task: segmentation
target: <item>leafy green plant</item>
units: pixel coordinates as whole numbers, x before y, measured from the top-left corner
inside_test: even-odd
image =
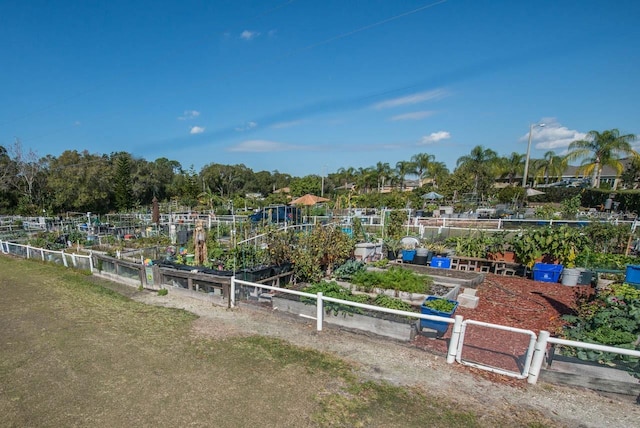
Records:
[[[383,294],[379,294],[374,298],[364,294],[354,294],[348,289],[339,285],[334,281],[329,282],[323,281],[301,289],[305,292],[314,294],[321,292],[326,296],[343,300],[369,304],[382,307],[410,312],[416,312],[416,309],[410,304],[399,299],[388,296]],[[362,309],[344,304],[332,302],[324,302],[326,313],[350,315],[363,313]],[[303,297],[300,301],[309,304],[315,304],[316,300],[311,298]]]
[[[328,276],[332,275],[332,268],[341,264],[350,258],[355,249],[355,245],[353,241],[340,227],[332,226],[315,227],[311,233],[299,235],[298,241],[293,250],[294,271],[297,278],[303,281],[319,281],[324,275]]]
[[[566,267],[574,267],[577,256],[586,246],[588,242],[588,238],[577,229],[563,225],[559,227],[549,227],[526,229],[520,234],[513,237],[511,244],[518,260],[529,268],[533,267],[536,260],[544,256],[547,256],[558,261]]]
[[[481,232],[478,237],[472,235],[453,237],[449,239],[455,246],[455,253],[460,256],[467,257],[472,257],[485,258],[487,254],[487,249],[491,243],[490,239]]]
[[[388,222],[386,222],[386,236],[397,239],[401,238],[403,234],[403,227],[407,220],[408,216],[407,212],[403,210],[394,210],[389,212],[388,213]]]
[[[619,347],[627,349],[640,349],[637,343],[640,332],[640,291],[627,284],[613,284],[608,288],[602,290],[595,294],[583,294],[578,297],[576,304],[575,314],[566,315],[562,317],[567,323],[563,331],[565,338],[573,340]],[[614,364],[620,361],[635,377],[640,377],[640,359],[627,356],[599,351],[580,348],[567,348],[562,351],[584,360],[595,361],[606,364]]]
[[[575,219],[579,211],[581,204],[581,196],[582,195],[578,194],[570,198],[565,199],[562,203],[562,207],[561,211],[563,219]]]
[[[388,267],[389,267],[389,260],[385,258],[382,258],[384,259],[373,261],[375,262],[369,263],[372,265],[371,266],[384,269]]]
[[[353,277],[358,272],[366,270],[366,266],[364,262],[356,260],[347,260],[347,261],[334,270],[334,276],[339,279],[349,279]]]
[[[446,299],[440,298],[435,299],[427,300],[423,303],[423,306],[427,307],[435,311],[449,313],[453,311],[456,305],[455,302]]]
[[[368,295],[355,295],[348,289],[340,286],[334,281],[329,282],[325,281],[322,281],[311,285],[302,289],[302,291],[313,294],[316,294],[322,292],[323,296],[332,297],[337,299],[357,302],[362,303],[366,303],[368,299]],[[359,308],[339,303],[331,302],[325,302],[324,305],[326,313],[332,313],[336,316],[338,313],[349,314],[361,314],[362,310]],[[308,297],[302,297],[300,301],[309,304],[316,304],[316,300]]]
[[[410,312],[416,312],[412,306],[412,305],[400,299],[395,298],[382,294],[378,294],[373,301],[374,305],[386,308]]]
[[[398,252],[402,249],[402,245],[400,239],[392,237],[386,237],[383,241],[384,248],[385,248],[387,252],[390,252],[398,256]]]
[[[447,245],[442,242],[432,242],[426,244],[426,248],[434,253],[434,254],[439,255],[443,255],[447,253],[448,249]]]
[[[594,252],[589,247],[585,247],[577,256],[575,261],[576,266],[592,269],[601,269],[624,270],[627,265],[636,265],[640,264],[640,258],[635,256],[626,256],[623,254],[616,254],[604,252]]]
[[[159,289],[157,293],[159,297],[160,296],[166,296],[168,293],[168,289],[162,288],[163,289]]]
[[[427,275],[422,275],[408,269],[395,266],[387,270],[383,271],[373,271],[369,270],[357,272],[351,279],[352,283],[360,287],[366,291],[370,291],[374,288],[391,289],[396,290],[396,295],[401,291],[415,293],[428,293],[433,280]]]

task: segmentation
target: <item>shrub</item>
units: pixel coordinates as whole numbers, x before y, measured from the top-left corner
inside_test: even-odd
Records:
[[[168,293],[168,289],[163,288],[159,290],[158,290],[157,294],[159,295],[157,296],[166,296]]]

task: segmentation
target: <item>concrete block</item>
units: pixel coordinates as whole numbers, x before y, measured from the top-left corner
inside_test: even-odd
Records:
[[[458,300],[460,306],[465,308],[474,309],[478,306],[479,301],[479,297],[475,296],[468,295],[463,293],[459,295],[457,300]]]
[[[476,296],[476,294],[477,290],[474,288],[464,288],[462,294],[469,296]]]

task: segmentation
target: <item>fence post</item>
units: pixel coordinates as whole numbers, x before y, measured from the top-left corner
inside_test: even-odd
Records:
[[[41,260],[44,261],[45,261],[45,253],[43,249],[41,249]]]
[[[26,245],[26,258],[29,259],[30,257],[30,246],[28,245]]]
[[[89,253],[89,260],[90,270],[93,274],[93,266],[94,268],[93,261],[93,255],[91,250]]]
[[[447,356],[447,363],[451,364],[455,361],[457,353],[459,343],[460,335],[462,328],[463,317],[460,315],[456,315],[454,318],[454,323]]]
[[[229,300],[230,306],[231,308],[235,307],[235,275],[231,277],[230,289],[229,294]]]
[[[318,291],[317,296],[317,310],[316,317],[317,331],[322,331],[323,321],[323,293]]]
[[[532,359],[528,377],[526,381],[530,384],[536,384],[541,370],[543,361],[546,354],[547,342],[551,334],[547,331],[542,330],[540,332],[534,348],[534,353]]]

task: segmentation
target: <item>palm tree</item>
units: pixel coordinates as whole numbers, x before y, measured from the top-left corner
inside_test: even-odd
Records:
[[[400,183],[400,190],[403,191],[404,189],[404,184],[406,176],[410,171],[411,169],[411,163],[407,161],[398,161],[396,164],[395,169],[396,167],[396,173]]]
[[[419,183],[419,187],[422,187],[425,178],[429,171],[431,165],[435,160],[435,156],[430,154],[424,153],[419,153],[412,156],[411,159],[412,167],[410,172],[414,174],[418,177]]]
[[[567,165],[566,157],[556,155],[554,151],[547,151],[544,155],[542,159],[537,160],[534,164],[534,169],[536,178],[543,178],[545,184],[548,184],[551,177],[557,179],[562,177],[562,175]]]
[[[569,151],[565,157],[567,161],[582,159],[581,165],[578,169],[578,172],[592,175],[592,187],[599,187],[601,174],[603,166],[608,165],[615,169],[619,177],[624,168],[620,160],[621,155],[640,156],[637,152],[632,149],[631,144],[636,138],[635,134],[620,135],[619,129],[610,129],[600,133],[594,130],[590,131],[585,139],[573,141],[568,148]]]
[[[357,170],[355,177],[357,186],[359,190],[365,193],[369,193],[369,191],[377,182],[375,171],[374,167],[369,167],[365,168],[361,167]]]
[[[498,161],[498,155],[494,150],[485,148],[479,145],[473,148],[469,154],[458,158],[456,165],[458,168],[462,168],[474,174],[474,193],[477,193],[479,177],[484,173],[489,174],[495,174]]]
[[[500,158],[499,162],[500,174],[501,178],[508,178],[508,183],[512,184],[515,177],[519,174],[523,173],[524,167],[523,161],[525,157],[525,155],[516,152],[512,152],[512,154],[508,157],[504,157]]]
[[[392,170],[388,162],[377,162],[375,170],[376,174],[378,183],[378,192],[381,192],[384,187],[387,180],[391,179],[393,174]]]
[[[428,172],[428,176],[432,181],[433,187],[437,189],[438,188],[438,184],[442,182],[448,176],[450,172],[445,163],[440,161],[432,162]]]
[[[347,189],[349,183],[354,181],[356,176],[356,172],[355,168],[351,167],[346,168],[342,167],[337,170],[338,177],[339,175],[339,180],[344,182],[344,188]]]

